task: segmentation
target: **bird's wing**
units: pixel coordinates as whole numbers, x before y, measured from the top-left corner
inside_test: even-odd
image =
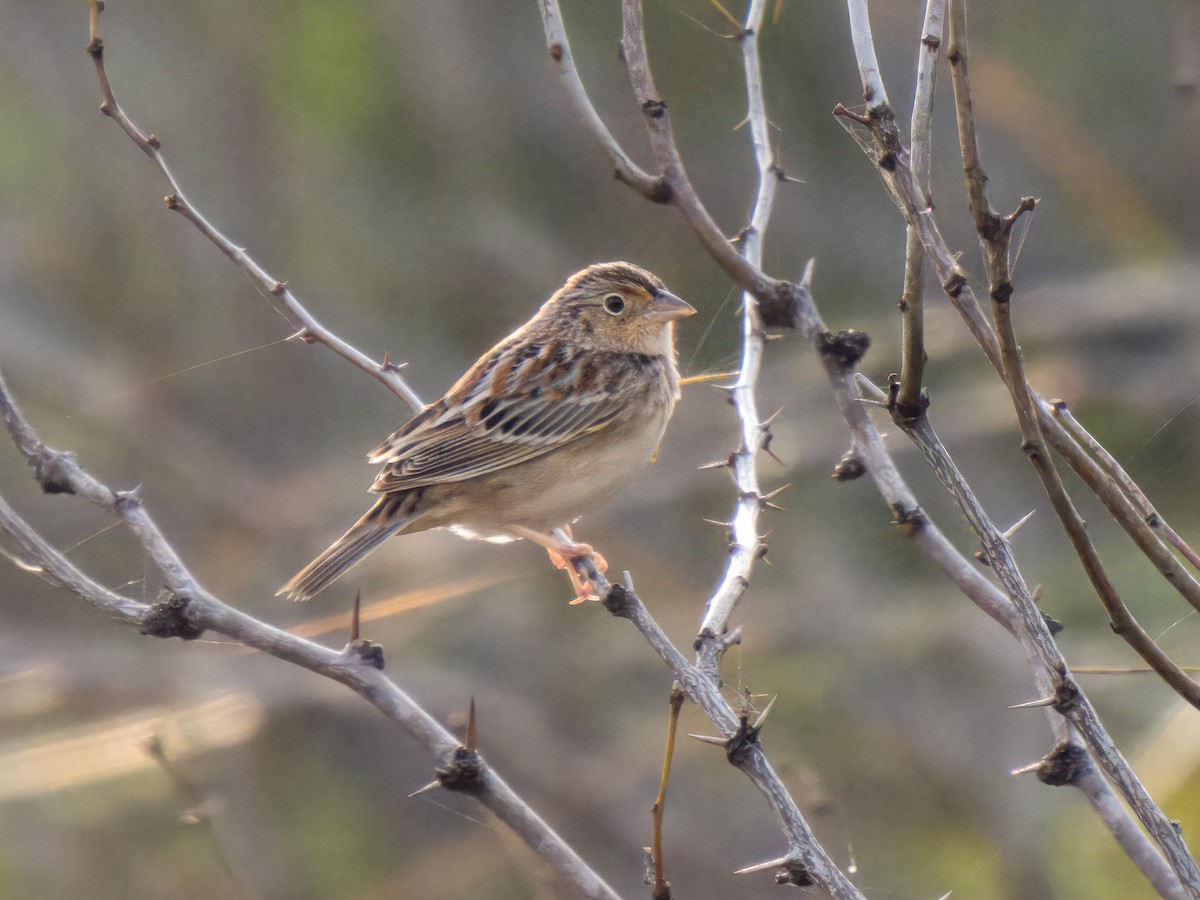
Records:
[[[604,360],[580,358],[560,344],[508,347],[503,343],[478,362],[442,399],[429,406],[377,448],[368,458],[385,466],[372,487],[375,492],[398,491],[437,483],[467,480],[531,460],[608,426],[630,402],[627,393],[616,390],[617,372],[625,366],[604,365]]]

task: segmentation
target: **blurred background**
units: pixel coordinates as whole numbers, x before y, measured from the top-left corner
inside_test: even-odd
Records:
[[[386,650],[389,675],[455,728],[474,695],[483,754],[625,896],[645,896],[641,864],[665,737],[669,673],[635,632],[594,605],[569,607],[570,585],[529,545],[488,546],[433,532],[393,541],[310,605],[288,605],[273,592],[368,506],[366,452],[408,416],[396,397],[322,348],[300,345],[253,284],[161,201],[166,188],[156,168],[99,111],[84,2],[0,3],[0,366],[33,425],[113,486],[140,486],[148,508],[204,585],[242,610],[341,647],[346,630],[317,621],[345,613],[355,593],[402,610],[364,627]],[[622,257],[650,268],[701,311],[679,331],[685,373],[721,372],[737,365],[737,295],[675,214],[620,186],[567,107],[546,56],[537,2],[110,1],[102,25],[113,89],[134,121],[157,136],[191,200],[343,337],[374,357],[401,360],[413,388],[430,400],[582,265]],[[551,898],[568,896],[536,858],[472,803],[441,793],[406,796],[429,781],[434,763],[401,729],[334,683],[210,638],[191,644],[145,639],[7,563],[0,565],[0,898]],[[1139,898],[1151,893],[1076,793],[1008,774],[1052,747],[1044,714],[1007,708],[1035,697],[1017,646],[910,549],[868,479],[837,485],[828,475],[849,441],[809,349],[790,336],[771,343],[759,395],[764,416],[782,407],[762,479],[788,509],[765,518],[771,551],[734,618],[746,636],[724,663],[730,687],[779,697],[763,740],[829,850],[872,898]],[[1200,536],[1195,458],[1200,429],[1199,15],[1188,1],[971,4],[972,65],[993,204],[1007,212],[1024,193],[1042,198],[1016,262],[1014,307],[1032,382],[1046,397],[1064,397],[1187,538]],[[862,99],[843,6],[786,0],[761,42],[779,163],[802,183],[783,186],[765,249],[767,271],[791,279],[816,257],[815,297],[830,328],[865,329],[874,340],[862,370],[881,384],[897,367],[904,228],[877,175],[829,110]],[[1073,665],[1125,667],[1138,662],[1111,632],[1022,454],[1008,397],[937,290],[928,291],[932,421],[1000,525],[1035,512],[1013,541],[1027,581],[1040,584]],[[697,469],[732,449],[736,424],[719,390],[689,387],[656,465],[639,486],[577,526],[637,588],[679,647],[688,647],[724,562],[724,531],[734,494],[723,471]],[[647,0],[651,58],[693,180],[728,234],[744,226],[754,186],[738,44],[709,0]],[[776,896],[770,872],[734,877],[733,870],[783,853],[783,839],[757,792],[711,747],[686,739],[679,748],[667,812],[666,867],[681,899]],[[1142,780],[1193,840],[1200,826],[1200,718],[1150,675],[1079,676]],[[67,496],[43,497],[14,450],[0,446],[0,492],[94,578],[148,600],[161,585],[137,544],[99,512]],[[1196,664],[1200,623],[1069,477],[1113,578],[1136,616],[1180,664]],[[647,161],[641,125],[618,54],[619,3],[567,0],[563,10],[577,62],[600,113],[636,159]],[[941,70],[937,108],[934,192],[941,228],[973,274],[980,269],[963,197],[947,71]],[[884,0],[872,9],[881,65],[900,120],[907,122],[923,4]],[[916,454],[895,434],[891,445],[929,513],[968,554],[976,543]],[[684,708],[684,731],[712,732],[694,708]],[[143,745],[160,736],[166,769]]]

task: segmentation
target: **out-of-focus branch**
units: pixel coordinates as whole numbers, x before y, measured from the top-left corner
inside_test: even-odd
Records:
[[[1096,459],[1105,474],[1119,485],[1134,506],[1140,518],[1151,527],[1160,532],[1170,545],[1196,569],[1200,571],[1200,555],[1173,529],[1116,459],[1076,420],[1064,400],[1051,400],[1048,404],[1051,415],[1063,424],[1068,434]]]
[[[242,248],[235,244],[207,220],[187,199],[163,157],[160,140],[154,134],[146,135],[133,123],[117,102],[104,65],[104,45],[99,28],[99,17],[104,8],[103,0],[87,0],[89,11],[89,39],[87,50],[94,62],[103,99],[100,107],[145,154],[155,162],[169,185],[169,192],[165,198],[168,208],[178,212],[274,299],[272,304],[297,331],[296,336],[308,343],[320,343],[373,377],[408,404],[417,413],[424,407],[420,398],[400,375],[398,366],[388,361],[377,363],[322,325],[299,301],[283,281],[275,279]]]
[[[616,900],[617,894],[470,748],[462,748],[455,738],[381,671],[381,659],[363,642],[352,642],[340,653],[265,624],[227,605],[201,587],[145,509],[135,492],[117,492],[85,471],[71,454],[54,450],[42,443],[18,410],[0,376],[0,409],[13,442],[47,492],[73,494],[99,507],[125,523],[161,573],[167,592],[160,602],[147,605],[97,585],[41,537],[0,498],[0,528],[20,546],[19,565],[153,636],[194,639],[209,630],[344,684],[401,726],[446,766],[439,770],[440,785],[467,793],[505,822],[583,897]]]

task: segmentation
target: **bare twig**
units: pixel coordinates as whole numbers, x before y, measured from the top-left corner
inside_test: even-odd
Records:
[[[1200,688],[1181,668],[1171,661],[1152,639],[1139,625],[1120,600],[1106,590],[1107,578],[1101,569],[1093,583],[1110,617],[1110,624],[1153,669],[1183,697],[1194,705],[1200,704]],[[978,533],[987,527],[981,519],[982,509],[934,434],[931,424],[924,422],[914,426],[909,434],[943,483],[955,498],[971,526]]]
[[[713,638],[725,632],[735,606],[748,585],[755,560],[767,549],[759,535],[759,516],[763,503],[757,476],[757,454],[771,435],[759,420],[755,395],[764,349],[764,328],[759,314],[757,298],[747,290],[742,297],[742,355],[738,378],[730,390],[740,429],[740,447],[730,455],[728,466],[739,494],[732,518],[729,557],[721,583],[708,602],[699,631],[702,652],[713,645]],[[740,237],[742,255],[754,267],[761,270],[762,242],[769,222],[779,180],[779,170],[771,150],[758,49],[758,36],[767,0],[752,0],[740,37],[747,92],[747,118],[758,174],[758,185],[749,224]],[[705,666],[715,678],[718,661],[716,654],[709,653]]]
[[[1184,889],[1200,897],[1200,872],[1177,831],[1150,798],[1101,725],[1088,700],[1071,678],[1068,668],[1017,569],[1006,540],[981,514],[974,524],[988,559],[1017,608],[1017,634],[1031,659],[1055,679],[1055,709],[1071,721],[1100,765],[1157,843]],[[915,190],[908,162],[890,109],[885,102],[872,101],[867,116],[849,116],[856,121],[866,121],[880,153],[878,159],[885,178],[909,224],[918,225],[926,251],[942,271],[950,255],[941,256],[940,238],[929,211],[915,206]],[[878,71],[866,16],[866,0],[848,0],[857,56],[866,95],[874,94]],[[995,335],[980,325],[981,314],[977,306],[964,316],[994,365],[1003,373],[1013,358],[1001,354]],[[955,263],[949,268],[954,280],[942,279],[947,292],[954,299],[967,290],[966,279]],[[993,280],[993,292],[1007,281],[1007,246],[1003,268]],[[1029,389],[1022,375],[1014,394],[1024,394],[1030,407]],[[1009,231],[1016,214],[994,224],[1003,231]],[[979,189],[973,187],[972,212],[979,210]],[[964,166],[970,171],[973,163],[964,152]],[[845,116],[848,111],[840,107],[834,111]]]
[[[927,0],[920,44],[912,118],[910,128],[912,162],[914,177],[928,208],[933,206],[931,191],[933,103],[936,89],[936,67],[942,42],[946,0]]]
[[[322,344],[374,378],[407,403],[416,413],[424,407],[420,399],[400,375],[397,366],[387,362],[377,363],[326,328],[303,306],[283,281],[275,279],[250,256],[245,249],[236,245],[205,218],[187,199],[163,157],[160,140],[154,134],[146,135],[133,123],[116,101],[104,64],[104,46],[99,29],[99,17],[104,8],[103,0],[87,0],[89,11],[89,39],[87,50],[94,62],[103,99],[100,107],[145,154],[155,162],[169,185],[166,205],[189,221],[212,243],[278,302],[277,308],[305,342]]]
[[[686,696],[677,681],[672,686],[669,698],[669,710],[668,729],[659,792],[652,807],[652,842],[651,853],[653,861],[653,873],[652,900],[671,900],[670,882],[666,879],[663,853],[663,826],[668,783],[676,741],[678,720]]]
[[[913,225],[920,236],[927,258],[933,265],[943,289],[994,369],[1002,375],[1004,366],[997,337],[953,251],[942,238],[932,211],[921,203],[913,180],[909,153],[903,145],[892,109],[886,105],[870,107],[868,115],[856,114],[837,103],[833,112],[846,124],[847,130],[876,165],[907,224]],[[1200,583],[1169,551],[1149,524],[1143,520],[1121,487],[1077,445],[1048,411],[1049,405],[1037,397],[1038,424],[1048,444],[1065,459],[1162,576],[1194,608],[1200,611]],[[857,123],[869,129],[867,137],[852,125]],[[849,0],[853,9],[863,0]],[[856,54],[867,51],[856,44]]]
[[[627,155],[597,113],[589,98],[575,65],[569,42],[556,0],[541,0],[540,6],[548,51],[572,108],[595,138],[599,147],[611,164],[616,178],[654,202],[668,202],[672,196],[670,186],[663,177],[650,175],[634,163]]]
[[[849,2],[848,7],[851,38],[859,68],[863,91],[863,97],[869,109],[890,105],[875,52],[870,22],[868,2],[863,2]]]
[[[1032,198],[1025,198],[1014,213],[1002,218],[992,210],[986,191],[986,177],[979,152],[975,130],[972,92],[969,78],[965,4],[960,0],[952,0],[950,10],[950,52],[955,99],[969,203],[984,252],[996,331],[1000,340],[1004,379],[1013,398],[1025,450],[1096,593],[1109,616],[1112,627],[1182,697],[1200,709],[1200,686],[1172,662],[1135,620],[1114,587],[1087,532],[1086,526],[1066,491],[1046,447],[1040,423],[1039,407],[1025,376],[1023,361],[1012,320],[1012,285],[1009,267],[1009,246],[1013,221],[1023,212],[1033,210]]]
[[[1200,556],[1169,524],[1116,459],[1076,420],[1064,400],[1051,400],[1046,404],[1052,416],[1063,424],[1068,434],[1084,447],[1096,459],[1106,475],[1121,487],[1143,521],[1162,534],[1169,544],[1195,568],[1200,571]]]
[[[153,636],[193,639],[210,630],[346,685],[404,728],[436,758],[451,761],[461,749],[454,737],[370,661],[357,655],[353,644],[340,653],[273,627],[232,608],[205,590],[195,579],[145,509],[135,492],[117,492],[86,472],[71,455],[46,447],[21,415],[0,376],[0,410],[14,443],[46,490],[77,495],[123,521],[162,574],[167,595],[153,606],[122,596],[95,583],[33,531],[0,497],[0,527],[19,544],[23,562],[51,582]],[[584,897],[615,900],[616,894],[498,775],[475,754],[475,779],[454,787],[468,793],[508,825]]]
[[[580,575],[587,579],[603,599],[605,607],[616,616],[628,619],[669,667],[685,695],[699,707],[721,734],[715,741],[724,747],[730,762],[745,774],[764,796],[780,824],[788,843],[788,859],[814,883],[836,898],[862,898],[861,894],[826,854],[762,749],[756,729],[748,729],[745,715],[735,711],[721,692],[719,683],[688,661],[670,640],[633,589],[632,580],[626,572],[625,585],[612,585],[596,568],[590,557],[581,557],[575,563]]]
[[[902,362],[899,382],[894,404],[895,414],[905,418],[914,418],[922,414],[925,404],[922,397],[922,384],[926,358],[923,323],[923,305],[925,274],[923,249],[919,234],[910,224],[906,229],[905,271],[900,305],[903,325]],[[928,0],[918,53],[918,65],[910,134],[915,181],[925,206],[931,208],[932,111],[936,82],[936,64],[941,43],[945,0]]]
[[[667,103],[658,96],[651,77],[645,46],[640,3],[630,0],[624,4],[622,47],[633,88],[648,127],[656,174],[640,176],[630,168],[629,178],[618,176],[650,199],[671,204],[679,210],[709,254],[735,283],[754,294],[759,302],[759,314],[765,326],[804,327],[802,306],[795,301],[794,285],[768,276],[742,256],[722,231],[699,199],[685,172],[671,133]],[[539,0],[548,51],[566,87],[572,106],[603,151],[614,162],[628,159],[592,106],[573,66],[561,67],[569,51],[558,0]]]

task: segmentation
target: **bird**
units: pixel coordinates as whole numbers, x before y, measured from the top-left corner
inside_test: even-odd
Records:
[[[680,392],[673,333],[674,322],[697,312],[690,304],[670,292],[658,277],[629,262],[593,264],[569,277],[531,319],[483,355],[441,398],[423,408],[368,455],[369,462],[382,466],[370,489],[380,499],[336,541],[277,591],[298,602],[313,597],[391,536],[447,527],[466,537],[499,540],[525,539],[545,547],[555,565],[568,571],[579,602],[595,594],[571,564],[590,555],[601,573],[608,565],[589,545],[575,541],[569,525],[581,515],[601,505],[644,470],[656,453]]]

